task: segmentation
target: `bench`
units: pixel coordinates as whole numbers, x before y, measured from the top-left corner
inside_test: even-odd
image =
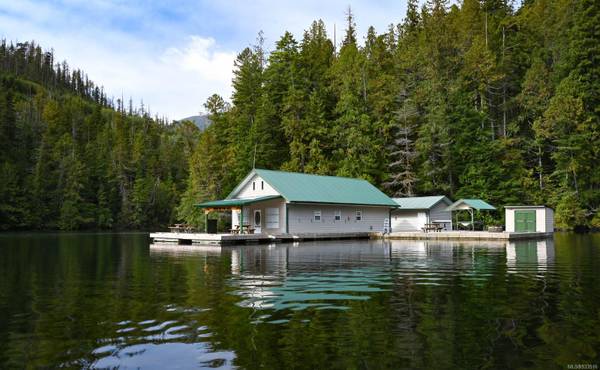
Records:
[[[444,227],[442,224],[436,223],[427,223],[422,227],[422,231],[426,233],[430,231],[439,232],[441,232],[442,231]]]

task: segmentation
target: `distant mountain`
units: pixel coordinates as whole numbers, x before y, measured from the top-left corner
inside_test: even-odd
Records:
[[[184,118],[178,121],[187,121],[185,120],[191,121],[202,131],[204,130],[212,123],[208,117],[208,115],[194,115],[196,116],[192,116]]]

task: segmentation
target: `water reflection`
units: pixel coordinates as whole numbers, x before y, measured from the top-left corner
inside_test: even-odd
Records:
[[[506,242],[506,262],[509,274],[531,270],[546,271],[549,265],[553,264],[555,256],[554,243],[553,239],[549,238],[547,239],[515,241]]]
[[[234,294],[243,298],[238,304],[243,307],[259,310],[267,309],[296,311],[311,308],[319,310],[344,310],[348,308],[344,302],[369,299],[369,294],[386,290],[391,283],[390,276],[385,266],[390,264],[390,246],[380,241],[354,241],[344,242],[289,244],[249,247],[245,246],[231,249],[231,271],[234,276],[230,283],[235,289]],[[274,321],[269,321],[272,315],[262,314],[252,322],[259,323],[264,321],[280,323],[286,320],[280,317]]]
[[[205,367],[278,369],[285,368],[361,368],[452,369],[565,368],[572,363],[598,363],[600,359],[599,317],[600,291],[600,239],[594,235],[579,236],[559,234],[554,239],[508,243],[421,241],[341,241],[214,248],[197,246],[149,245],[147,236],[140,234],[42,235],[22,237],[0,237],[0,339],[0,368],[45,368],[68,367],[101,368],[201,368]]]

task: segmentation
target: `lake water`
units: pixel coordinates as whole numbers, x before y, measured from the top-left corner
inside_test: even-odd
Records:
[[[227,248],[149,245],[147,234],[106,234],[0,234],[0,368],[80,367],[89,368],[143,368],[350,369],[404,368],[409,369],[566,369],[573,365],[596,369],[600,363],[600,234],[556,234],[554,239],[508,243],[491,242],[341,241],[231,247]]]

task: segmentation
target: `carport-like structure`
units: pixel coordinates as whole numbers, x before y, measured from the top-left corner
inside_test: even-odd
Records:
[[[471,230],[475,230],[474,217],[474,211],[492,211],[497,209],[488,203],[480,199],[461,199],[448,206],[445,210],[452,213],[453,217],[456,221],[456,225],[458,225],[458,213],[462,211],[466,211],[470,213],[471,220],[470,224]]]

